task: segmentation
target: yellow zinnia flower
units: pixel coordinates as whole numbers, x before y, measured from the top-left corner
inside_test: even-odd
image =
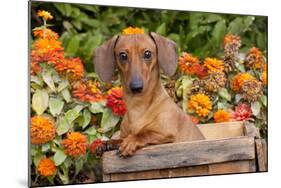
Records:
[[[224,65],[223,61],[219,60],[215,58],[206,58],[204,62],[204,66],[208,69],[208,73],[217,72],[222,72],[224,69]]]
[[[45,20],[51,19],[49,20],[53,19],[53,17],[50,13],[50,12],[43,10],[39,10],[37,14],[38,16],[43,18]]]
[[[129,26],[131,27],[128,27],[124,29],[123,29],[122,33],[123,35],[138,34],[144,34],[144,29],[143,28],[133,27]]]
[[[207,116],[212,108],[212,103],[210,99],[207,95],[201,93],[197,93],[199,94],[192,95],[189,101],[188,102],[187,107],[188,105],[188,111],[192,113],[195,112],[200,116],[203,117]]]

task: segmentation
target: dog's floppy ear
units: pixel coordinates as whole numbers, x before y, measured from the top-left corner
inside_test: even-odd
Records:
[[[114,47],[115,47],[117,41],[119,36],[117,35],[116,35],[95,50],[93,60],[96,73],[98,74],[102,81],[107,82],[111,81],[115,67]]]
[[[157,51],[158,61],[161,68],[164,72],[166,74],[169,76],[171,76],[175,73],[177,66],[178,57],[176,51],[176,43],[173,41],[157,34],[153,32],[151,32],[150,35],[154,41],[157,47]]]

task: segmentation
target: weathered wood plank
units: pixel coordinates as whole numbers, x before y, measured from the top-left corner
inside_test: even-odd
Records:
[[[155,170],[171,168],[184,167],[224,162],[228,161],[255,159],[255,152],[254,137],[237,137],[233,138],[216,140],[207,140],[187,142],[158,145],[146,147],[137,151],[135,155],[124,159],[116,155],[116,151],[106,152],[103,156],[103,169],[105,174],[128,172],[135,172],[149,170]]]
[[[235,137],[240,136],[244,136],[243,127],[243,122],[241,121],[238,121],[234,122],[227,122],[219,123],[201,124],[197,125],[197,126],[200,130],[207,140],[216,139],[232,138]]]
[[[255,140],[256,148],[257,157],[258,165],[258,170],[261,171],[267,171],[267,147],[266,143],[264,139],[257,139]]]
[[[258,130],[253,123],[252,123],[245,121],[244,124],[244,134],[245,136],[249,136],[257,138],[260,138],[260,134]]]
[[[255,169],[251,167],[251,163],[255,160],[244,160],[242,161],[234,161],[207,165],[203,165],[187,167],[183,167],[172,169],[153,170],[136,172],[119,173],[109,174],[104,174],[103,182],[113,181],[136,180],[146,179],[167,178],[179,177],[200,176],[204,175],[225,174],[238,173],[255,172]],[[109,179],[107,178],[110,177]]]

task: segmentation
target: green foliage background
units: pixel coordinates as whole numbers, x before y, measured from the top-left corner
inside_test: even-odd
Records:
[[[54,26],[50,28],[60,34],[67,56],[77,56],[82,58],[88,72],[93,72],[92,57],[95,49],[106,40],[119,33],[125,28],[129,26],[135,26],[144,28],[147,32],[151,31],[156,32],[173,40],[178,44],[178,53],[186,51],[202,58],[209,56],[215,57],[220,56],[223,37],[228,33],[241,35],[242,45],[241,51],[247,51],[250,47],[255,46],[259,48],[266,54],[267,50],[267,17],[263,16],[239,15],[208,13],[167,10],[144,9],[138,8],[116,7],[110,7],[89,5],[62,3],[38,2],[32,2],[31,6],[32,16],[31,28],[42,25],[41,20],[36,16],[36,12],[41,9],[49,11],[56,18],[48,22]]]

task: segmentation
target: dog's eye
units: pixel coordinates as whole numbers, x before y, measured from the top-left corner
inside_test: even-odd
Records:
[[[128,56],[125,52],[121,52],[119,55],[119,57],[120,61],[124,61],[128,60]]]
[[[151,57],[151,51],[147,50],[144,52],[144,58],[145,60],[149,60]]]

